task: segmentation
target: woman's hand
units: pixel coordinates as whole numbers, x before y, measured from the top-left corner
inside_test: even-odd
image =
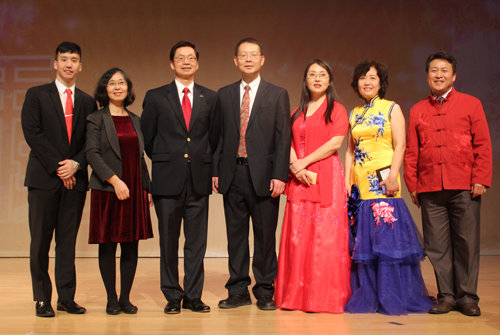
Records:
[[[118,179],[118,180],[113,186],[115,190],[115,194],[116,194],[119,200],[125,200],[129,198],[130,198],[130,193],[128,188],[126,184],[120,179]]]
[[[295,175],[305,169],[306,169],[309,164],[307,163],[305,159],[297,159],[297,160],[293,162],[290,166],[290,171]]]
[[[116,194],[119,200],[125,200],[129,198],[130,198],[130,194],[129,190],[127,186],[117,175],[113,175],[113,176],[107,179],[107,182],[111,184],[114,188]]]
[[[397,177],[393,177],[389,176],[388,178],[383,181],[379,184],[380,186],[385,185],[386,189],[386,196],[392,196],[399,191],[399,185],[397,179]]]
[[[312,177],[305,168],[296,174],[295,175],[296,178],[303,184],[310,186],[310,185],[312,181]]]

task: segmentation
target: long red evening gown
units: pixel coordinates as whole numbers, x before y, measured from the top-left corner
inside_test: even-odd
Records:
[[[306,169],[317,173],[317,184],[308,187],[293,177],[287,186],[287,203],[285,211],[278,264],[278,273],[275,284],[275,299],[279,308],[315,312],[343,313],[345,305],[351,294],[350,283],[350,260],[348,246],[349,233],[343,168],[337,153],[311,165]],[[346,135],[348,128],[348,122],[345,108],[336,102],[332,115],[333,123],[326,124],[323,114],[326,109],[326,98],[324,104],[312,115],[306,118],[300,117],[293,124],[293,136],[292,145],[298,158],[302,158],[314,151],[333,137]]]

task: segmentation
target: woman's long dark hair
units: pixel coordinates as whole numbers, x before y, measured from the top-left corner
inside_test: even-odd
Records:
[[[333,121],[331,119],[331,115],[333,111],[335,99],[334,98],[335,92],[333,84],[334,80],[331,68],[328,63],[324,61],[319,59],[315,59],[308,64],[305,70],[303,79],[302,92],[300,101],[300,105],[296,112],[292,116],[291,122],[293,123],[302,113],[306,113],[308,105],[311,99],[311,93],[307,86],[307,76],[309,69],[313,64],[317,64],[326,70],[329,76],[329,85],[326,91],[327,107],[324,116],[326,124]]]

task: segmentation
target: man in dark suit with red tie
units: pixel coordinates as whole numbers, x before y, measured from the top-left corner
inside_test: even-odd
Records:
[[[195,45],[187,41],[181,41],[172,47],[170,54],[170,64],[175,73],[175,80],[170,84],[148,91],[144,99],[141,126],[144,137],[146,152],[152,161],[152,193],[159,224],[161,259],[161,289],[168,302],[164,310],[165,314],[179,314],[182,308],[198,312],[209,312],[211,308],[201,301],[204,279],[204,257],[207,243],[208,199],[211,192],[212,154],[217,144],[217,137],[211,138],[211,130],[214,120],[213,109],[216,93],[193,82],[198,66],[199,53],[195,50]],[[179,285],[178,262],[178,250],[181,225],[184,221],[184,289]]]
[[[254,237],[254,251],[252,267],[256,282],[252,291],[257,300],[257,306],[262,310],[276,310],[273,285],[277,270],[276,243],[275,236],[279,207],[279,196],[283,193],[288,176],[291,135],[289,96],[286,90],[264,81],[260,76],[260,70],[265,60],[261,44],[253,38],[242,39],[236,46],[234,61],[241,73],[242,80],[220,89],[215,109],[220,117],[220,130],[221,136],[218,150],[214,158],[213,190],[224,195],[224,206],[227,230],[230,278],[226,284],[229,294],[228,298],[219,302],[219,308],[234,308],[251,304],[248,287],[251,283],[249,272],[250,257],[249,252],[249,219],[252,218]]]
[[[56,49],[54,68],[56,72],[56,80],[48,84],[31,88],[27,91],[21,114],[22,129],[27,143],[31,147],[24,185],[28,187],[29,223],[31,237],[30,254],[30,264],[34,298],[36,302],[36,315],[40,317],[53,317],[55,313],[51,305],[52,285],[48,271],[49,259],[48,255],[52,238],[55,232],[55,279],[58,296],[57,310],[75,314],[83,314],[86,310],[74,301],[76,285],[75,263],[75,244],[86,196],[88,182],[87,165],[85,157],[86,117],[97,108],[95,100],[90,96],[75,87],[76,76],[81,70],[81,49],[77,44],[70,42],[63,42]]]

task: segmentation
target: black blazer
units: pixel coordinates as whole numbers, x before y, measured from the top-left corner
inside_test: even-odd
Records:
[[[283,88],[271,84],[261,79],[252,108],[246,134],[246,142],[249,167],[252,183],[258,196],[270,196],[269,188],[271,179],[288,180],[290,147],[291,147],[291,133],[290,108],[288,92]],[[240,127],[240,81],[219,89],[215,108],[220,118],[221,136],[219,147],[214,157],[214,175],[219,177],[218,192],[223,194],[227,191],[232,181],[236,166],[236,157],[239,145]]]
[[[86,158],[93,171],[89,183],[89,188],[106,191],[114,192],[114,187],[105,180],[116,174],[122,180],[122,164],[120,146],[115,126],[108,106],[102,109],[93,113],[87,117],[87,129]],[[140,117],[127,110],[138,137],[139,145],[139,154],[141,158],[141,174],[143,189],[149,190],[150,180],[146,164],[143,156],[144,150],[144,142],[140,127]]]
[[[167,85],[148,91],[143,102],[143,111],[141,121],[141,125],[145,143],[145,149],[152,162],[152,195],[171,196],[180,194],[186,185],[186,178],[187,168],[191,168],[194,189],[198,195],[211,195],[212,155],[217,145],[218,137],[212,135],[213,124],[215,119],[213,109],[216,98],[216,92],[195,83],[193,90],[193,104],[192,113],[188,131],[186,126],[175,81]]]
[[[97,109],[97,104],[91,96],[76,88],[75,92],[71,144],[69,142],[63,109],[60,98],[55,82],[31,88],[27,91],[21,114],[21,122],[24,135],[27,143],[31,149],[27,166],[24,186],[47,190],[52,189],[62,181],[57,175],[56,170],[61,166],[57,163],[68,158],[80,163],[81,169],[75,173],[76,184],[74,188],[79,191],[86,192],[88,183],[87,164],[85,157],[86,117]]]

